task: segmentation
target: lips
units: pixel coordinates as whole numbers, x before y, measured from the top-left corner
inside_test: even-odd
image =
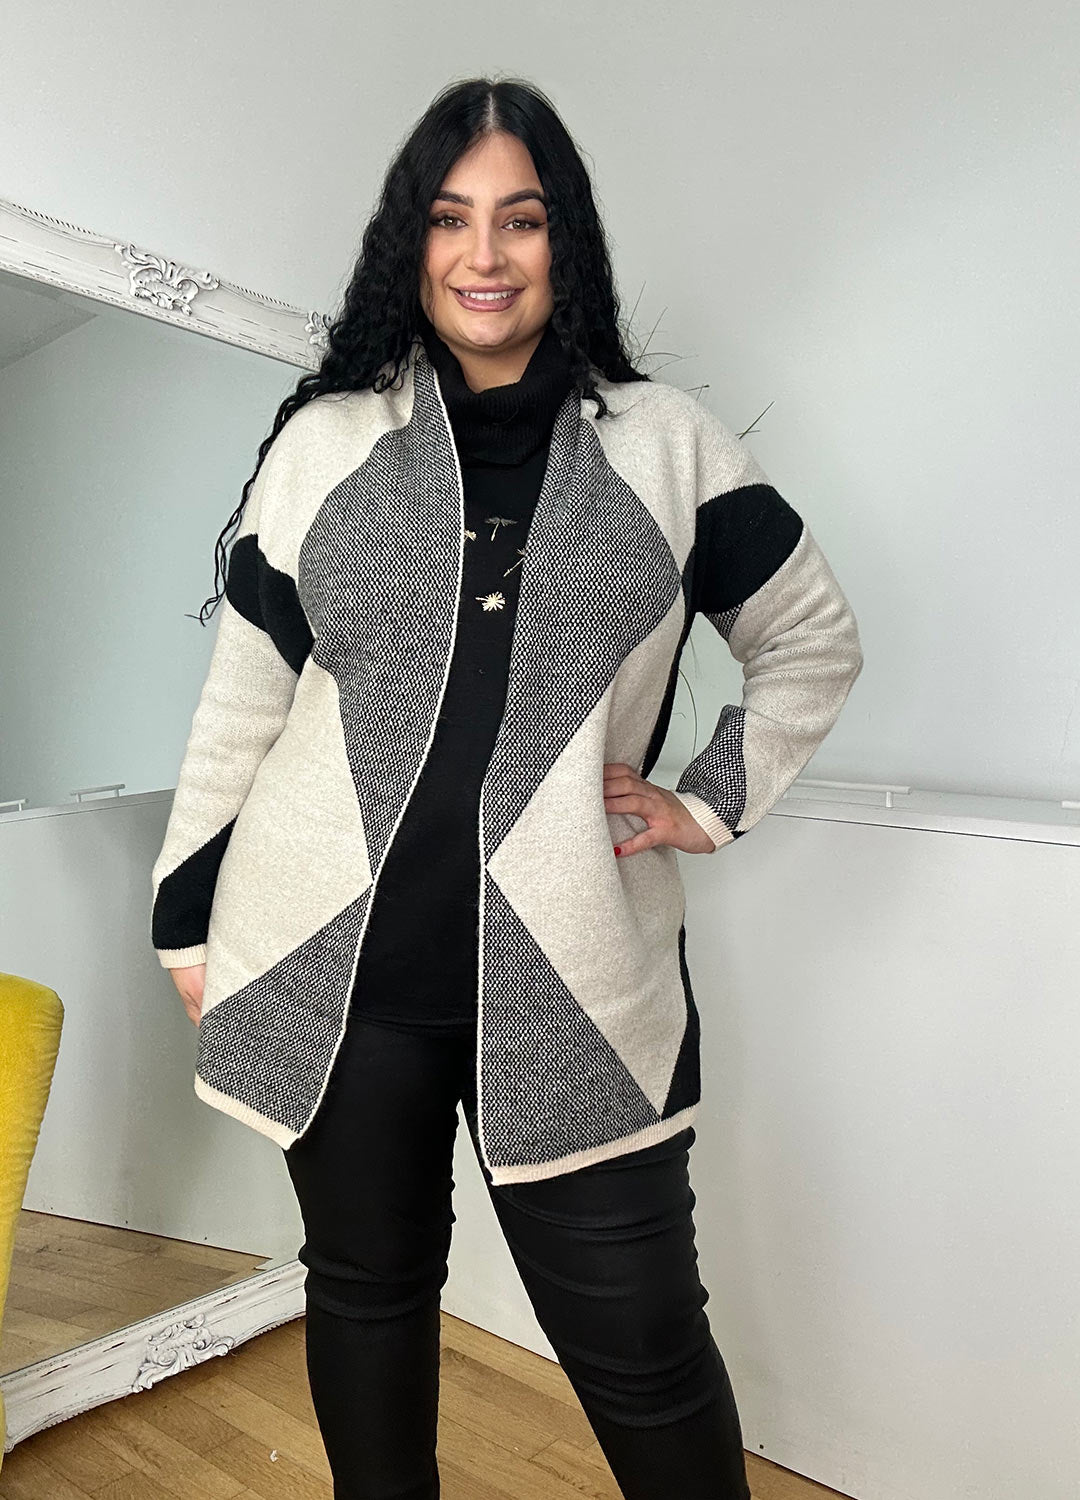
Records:
[[[515,304],[521,293],[521,288],[512,289],[509,295],[496,298],[477,298],[454,287],[454,295],[459,304],[475,311],[501,311]]]

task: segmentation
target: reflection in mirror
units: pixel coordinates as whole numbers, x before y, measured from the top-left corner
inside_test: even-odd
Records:
[[[76,801],[85,787],[121,785],[127,793],[172,786],[197,690],[205,676],[215,629],[190,618],[213,591],[214,540],[235,508],[278,405],[301,372],[279,361],[63,290],[0,271],[0,444],[4,455],[3,548],[0,557],[4,733],[0,753],[0,803],[42,807]]]
[[[9,1373],[294,1259],[301,1231],[278,1160],[235,1123],[212,1118],[191,1093],[195,1032],[149,944],[149,875],[217,628],[195,618],[214,584],[214,543],[237,504],[279,403],[300,377],[296,366],[6,271],[0,273],[0,441],[3,457],[0,569],[0,714],[0,969],[55,988],[64,1008],[61,1045],[17,1231],[0,1353],[0,1375]]]

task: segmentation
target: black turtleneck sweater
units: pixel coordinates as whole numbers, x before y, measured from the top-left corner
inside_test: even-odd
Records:
[[[379,1024],[457,1034],[476,1024],[479,917],[479,795],[503,711],[523,547],[544,476],[555,415],[571,384],[568,364],[549,323],[519,381],[475,393],[468,385],[457,357],[425,320],[423,341],[438,375],[462,469],[466,529],[463,578],[450,672],[429,755],[380,869],[353,991],[352,1010]]]

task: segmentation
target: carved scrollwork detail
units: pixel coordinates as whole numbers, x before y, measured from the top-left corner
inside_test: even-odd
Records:
[[[131,1391],[147,1390],[160,1380],[213,1357],[227,1354],[234,1344],[233,1338],[227,1335],[215,1335],[207,1328],[204,1314],[196,1314],[156,1332],[147,1339],[146,1351]]]
[[[308,314],[305,326],[309,343],[324,350],[328,348],[328,335],[331,319],[327,313],[313,311]]]
[[[129,289],[133,297],[149,300],[156,306],[165,310],[190,315],[192,302],[200,290],[212,290],[219,286],[218,280],[206,271],[195,270],[138,248],[133,245],[116,243],[115,247],[129,268]]]

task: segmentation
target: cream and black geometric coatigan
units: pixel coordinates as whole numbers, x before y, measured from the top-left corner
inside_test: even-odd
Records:
[[[692,396],[661,381],[614,383],[596,375],[612,415],[596,420],[594,402],[569,391],[556,416],[545,477],[525,542],[504,712],[481,792],[477,832],[481,874],[476,1082],[480,1143],[493,1184],[542,1179],[652,1144],[689,1126],[700,1102],[699,1019],[684,955],[684,893],[676,851],[666,844],[619,858],[612,847],[644,823],[603,808],[603,763],[627,762],[647,776],[666,735],[681,651],[696,613],[705,614],[743,666],[742,704],[724,705],[709,741],[684,769],[674,790],[719,849],[752,828],[789,787],[833,725],[863,664],[855,617],[815,539],[739,439]],[[163,846],[152,870],[151,939],[164,967],[207,963],[194,1083],[197,1096],[286,1147],[303,1134],[319,1106],[344,1029],[348,999],[378,872],[431,745],[454,644],[464,543],[461,471],[437,375],[419,336],[395,389],[324,394],[298,410],[278,434],[259,471],[233,545],[210,668],[194,713]]]

